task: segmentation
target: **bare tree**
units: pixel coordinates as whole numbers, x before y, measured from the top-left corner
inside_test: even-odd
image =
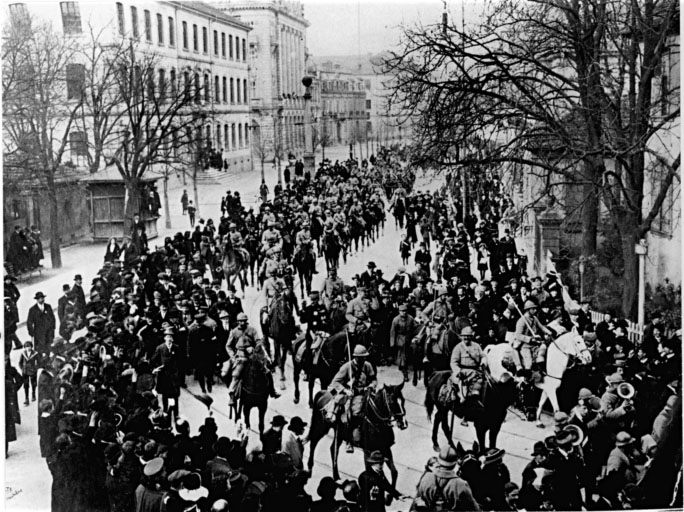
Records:
[[[265,162],[269,153],[269,148],[266,139],[262,135],[260,126],[256,124],[253,127],[253,134],[251,142],[251,147],[254,155],[260,163],[261,167],[261,176],[262,182],[265,178]]]
[[[49,204],[50,220],[50,253],[53,268],[61,268],[60,233],[60,223],[57,196],[57,181],[64,172],[64,165],[71,133],[83,103],[83,81],[78,69],[69,67],[76,61],[77,45],[74,39],[64,37],[48,23],[39,24],[26,15],[20,18],[11,18],[3,28],[3,104],[4,160],[16,174],[46,190]]]
[[[679,81],[659,81],[658,70],[665,74],[673,72],[665,69],[668,54],[679,49],[672,36],[678,24],[679,4],[671,0],[633,2],[626,0],[542,0],[535,2],[501,1],[491,7],[481,24],[466,31],[450,25],[406,29],[401,51],[392,53],[383,62],[384,71],[393,76],[389,107],[415,119],[416,142],[414,152],[437,165],[450,164],[456,151],[462,166],[511,168],[520,165],[544,184],[536,202],[548,197],[555,199],[565,187],[581,188],[582,255],[595,255],[599,206],[602,200],[623,240],[624,277],[623,312],[633,318],[636,301],[636,262],[634,243],[645,236],[668,194],[680,164],[680,155],[657,149],[656,140],[675,128],[672,122],[679,118],[679,105],[671,100],[679,96]],[[656,186],[660,188],[648,210],[644,212],[645,178],[658,172],[663,176]],[[473,151],[474,144],[489,143],[496,151]]]
[[[197,72],[192,77],[188,71],[182,77],[164,77],[160,80],[158,58],[153,54],[140,54],[132,43],[116,60],[116,71],[112,80],[113,94],[120,99],[120,107],[123,112],[111,136],[102,149],[108,165],[115,165],[124,180],[126,190],[125,213],[127,227],[141,207],[140,181],[147,172],[158,166],[178,164],[195,140],[193,130],[202,130],[200,109],[204,101],[202,84]]]
[[[318,124],[312,124],[312,132],[313,150],[314,152],[320,146],[322,150],[322,159],[325,160],[325,148],[330,146],[332,143],[332,138],[328,130],[327,124],[325,119],[321,119]]]

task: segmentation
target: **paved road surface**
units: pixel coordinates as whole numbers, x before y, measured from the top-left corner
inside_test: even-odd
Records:
[[[19,440],[10,445],[10,454],[5,467],[7,507],[8,511],[49,510],[51,477],[44,461],[40,458],[36,433],[36,416],[35,403],[27,407],[21,407],[23,424],[18,427]],[[396,432],[396,443],[393,452],[399,473],[398,488],[402,494],[413,495],[426,462],[432,456],[431,425],[427,418],[423,404],[425,391],[421,382],[416,388],[408,382],[404,388],[409,429]],[[506,450],[504,461],[510,469],[513,480],[519,482],[522,469],[529,460],[533,444],[551,433],[551,427],[540,429],[509,412],[499,438],[499,446]],[[340,270],[340,276],[349,283],[353,275],[362,271],[369,260],[373,260],[386,276],[391,277],[401,264],[398,251],[400,235],[390,215],[383,234],[377,242],[358,254],[350,256],[347,263]],[[291,368],[288,364],[286,387],[279,399],[270,401],[267,416],[267,423],[274,414],[283,414],[287,419],[297,415],[310,422],[310,414],[307,404],[306,382],[301,382],[303,395],[300,404],[294,405]],[[189,389],[182,391],[180,402],[181,415],[189,419],[194,435],[208,413],[207,408],[192,396],[200,392],[199,387],[192,379],[188,378]],[[221,384],[214,389],[212,413],[222,434],[235,435],[235,425],[229,417],[226,388]],[[319,478],[330,474],[330,436],[317,446],[313,474],[307,489],[314,497]],[[359,449],[348,455],[342,451],[338,460],[342,478],[356,478],[363,469],[363,457]],[[225,187],[206,185],[200,195],[207,202],[202,204],[202,215],[216,217],[221,193],[225,193]],[[260,294],[254,289],[248,289],[243,304],[253,326],[258,324],[258,313],[262,304]],[[253,197],[259,181],[245,176],[230,182],[227,188],[238,189],[245,198]],[[469,448],[475,438],[473,426],[463,427],[458,420],[454,425],[454,439]],[[443,182],[439,177],[419,177],[417,187],[423,190],[433,190]],[[319,287],[325,274],[325,263],[319,259],[318,264],[319,273],[314,280],[314,288]],[[85,277],[92,276],[99,266],[101,255],[85,267],[93,266],[92,272],[87,268],[81,272]],[[393,503],[389,510],[408,510],[410,501]],[[380,381],[391,370],[387,368],[380,368]],[[258,442],[258,433],[250,433],[250,443]],[[257,425],[257,412],[252,413],[252,429]],[[36,287],[31,286],[24,290],[32,296]],[[86,253],[101,254],[91,247],[85,249]],[[51,303],[56,304],[57,295],[52,294]],[[18,359],[18,352],[14,351],[12,359]],[[73,276],[69,275],[63,281],[68,283]],[[179,216],[173,223],[186,220]],[[444,444],[445,440],[440,432],[440,443]],[[175,192],[179,199],[181,190]],[[308,446],[305,454],[308,459]]]

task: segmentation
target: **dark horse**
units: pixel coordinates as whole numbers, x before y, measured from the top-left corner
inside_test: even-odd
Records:
[[[326,263],[326,268],[328,271],[332,268],[339,268],[339,258],[342,245],[339,235],[336,231],[332,230],[333,231],[324,231],[323,238],[322,247]]]
[[[429,421],[433,411],[436,407],[435,420],[433,424],[432,438],[434,451],[439,451],[437,436],[440,424],[451,448],[455,448],[452,438],[453,428],[453,415],[474,422],[478,446],[483,452],[490,448],[495,448],[498,434],[505,419],[508,407],[513,403],[516,392],[516,385],[512,380],[507,383],[496,383],[486,372],[481,397],[467,397],[463,402],[457,398],[447,403],[440,399],[440,391],[444,385],[449,386],[448,380],[451,374],[451,370],[435,372],[429,379],[426,391],[425,404]],[[489,446],[485,442],[487,433],[489,433]],[[451,426],[448,417],[448,412],[452,413]]]
[[[250,414],[252,408],[258,408],[259,424],[259,433],[263,434],[265,424],[264,420],[267,407],[270,386],[268,370],[260,360],[257,355],[251,355],[244,364],[241,374],[241,380],[239,388],[236,392],[236,401],[234,407],[236,414],[236,421],[244,416],[245,424],[248,430],[250,427]]]
[[[303,244],[295,253],[293,259],[293,264],[299,276],[300,284],[300,291],[303,298],[305,289],[308,296],[311,292],[311,285],[316,261],[312,249],[312,243],[307,244]]]
[[[275,349],[275,356],[274,361],[280,370],[281,389],[285,389],[285,375],[284,370],[288,352],[292,353],[292,342],[295,338],[297,334],[297,330],[293,313],[293,301],[290,295],[291,291],[287,289],[278,296],[272,304],[268,319],[269,324],[268,329],[269,336],[273,338]]]
[[[394,464],[391,448],[395,441],[393,427],[395,423],[402,431],[408,427],[405,417],[404,398],[402,394],[403,383],[397,386],[385,385],[374,391],[366,391],[364,403],[361,414],[361,439],[360,446],[366,455],[373,451],[378,450],[382,453],[391,475],[391,484],[394,489],[398,476],[398,472]],[[333,469],[333,478],[339,481],[338,460],[339,449],[343,441],[351,441],[351,432],[347,425],[338,418],[332,422],[327,419],[324,410],[333,397],[327,390],[322,390],[316,394],[309,435],[310,447],[310,454],[308,464],[309,470],[313,469],[315,449],[318,443],[328,432],[332,427],[333,431],[333,441],[331,445],[331,454]]]
[[[300,373],[304,372],[308,378],[309,400],[309,407],[313,408],[314,403],[313,399],[314,395],[313,389],[316,379],[320,380],[321,389],[327,389],[335,375],[344,362],[348,361],[348,357],[346,345],[346,338],[337,334],[330,337],[323,337],[315,339],[312,345],[316,349],[316,343],[320,344],[320,349],[313,352],[306,345],[306,336],[303,332],[293,343],[293,376],[295,389],[293,402],[298,403],[300,399],[299,379]]]

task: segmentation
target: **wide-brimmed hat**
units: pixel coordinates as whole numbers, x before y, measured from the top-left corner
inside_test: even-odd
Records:
[[[587,388],[581,388],[578,394],[578,400],[587,400],[594,397],[595,395]]]
[[[271,421],[271,425],[278,427],[279,426],[284,426],[287,424],[287,420],[281,415],[275,415]]]
[[[439,465],[446,468],[453,468],[456,464],[458,460],[458,456],[456,452],[451,446],[446,446],[441,449],[437,460]]]
[[[561,430],[556,434],[555,438],[555,442],[557,446],[561,447],[571,445],[576,439],[575,435],[571,431],[567,430]]]
[[[532,309],[536,309],[539,307],[538,306],[534,301],[528,300],[524,303],[524,305],[523,309],[526,311]]]
[[[624,446],[633,443],[635,440],[628,432],[622,431],[617,434],[615,444],[617,446]]]
[[[154,476],[160,473],[164,466],[164,459],[160,457],[156,457],[147,462],[144,467],[143,471],[144,475],[149,477]]]
[[[290,430],[294,430],[301,429],[307,426],[307,423],[304,421],[298,416],[294,416],[290,421],[289,424]]]
[[[554,414],[554,421],[556,426],[563,426],[567,424],[570,420],[569,416],[566,412],[559,411]]]
[[[353,356],[356,357],[367,357],[370,355],[369,354],[365,346],[361,345],[357,345],[354,347]]]
[[[483,460],[483,465],[493,464],[502,460],[505,453],[505,449],[494,448],[490,448],[486,453]]]
[[[606,382],[609,384],[619,384],[624,382],[624,378],[621,373],[617,372],[616,372],[611,375],[607,377],[606,378]]]
[[[180,498],[186,501],[195,502],[202,498],[206,498],[209,494],[207,489],[201,485],[201,476],[197,473],[190,473],[181,479],[182,487],[179,489],[178,494]]]
[[[585,342],[594,342],[597,340],[597,336],[595,332],[587,331],[586,330],[583,334],[583,338]]]
[[[367,457],[366,461],[369,465],[372,464],[380,464],[384,463],[384,458],[382,454],[379,450],[375,450]]]

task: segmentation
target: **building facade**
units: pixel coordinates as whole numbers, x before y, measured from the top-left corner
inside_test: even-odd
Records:
[[[319,113],[316,117],[316,124],[322,140],[326,146],[337,145],[352,145],[359,144],[364,145],[373,132],[368,127],[369,113],[366,109],[367,93],[365,87],[364,80],[351,74],[338,71],[317,70],[315,76],[320,91],[319,108]]]
[[[252,152],[256,161],[263,160],[273,161],[275,156],[286,160],[289,154],[300,158],[304,150],[304,87],[301,82],[305,74],[307,56],[306,33],[309,23],[305,18],[302,2],[222,2],[215,5],[252,29],[249,41],[249,82],[253,140]]]
[[[393,77],[382,73],[382,55],[367,54],[360,56],[318,56],[312,57],[311,67],[321,74],[332,73],[339,73],[352,76],[357,79],[362,81],[365,94],[366,138],[374,145],[382,145],[387,146],[398,143],[408,142],[411,135],[411,120],[400,115],[396,108],[391,108],[388,104],[388,86]]]
[[[135,53],[152,59],[156,70],[153,84],[159,92],[161,83],[182,83],[183,77],[201,85],[201,93],[197,99],[193,115],[200,113],[195,129],[202,131],[207,146],[221,154],[221,161],[230,170],[247,171],[252,169],[250,145],[250,126],[248,64],[249,57],[248,42],[250,27],[224,12],[200,2],[163,1],[141,2],[130,1],[97,3],[70,1],[71,2],[12,3],[7,6],[6,17],[11,22],[20,22],[28,16],[37,23],[51,23],[55,31],[73,39],[86,52],[95,44],[115,47],[123,41],[132,41]],[[71,128],[64,164],[81,172],[84,176],[102,169],[93,169],[88,166],[89,141],[93,141],[89,130],[88,117]],[[64,106],[74,101],[72,84],[83,84],[87,62],[78,62],[78,55],[75,62],[67,64],[65,73]],[[12,205],[15,211],[31,212],[36,209],[28,204]],[[94,223],[93,214],[97,207],[89,204],[91,229]],[[66,232],[62,237],[62,242],[72,241],[73,236]],[[147,173],[162,172],[153,164]],[[30,216],[32,223],[44,224],[35,216]]]

